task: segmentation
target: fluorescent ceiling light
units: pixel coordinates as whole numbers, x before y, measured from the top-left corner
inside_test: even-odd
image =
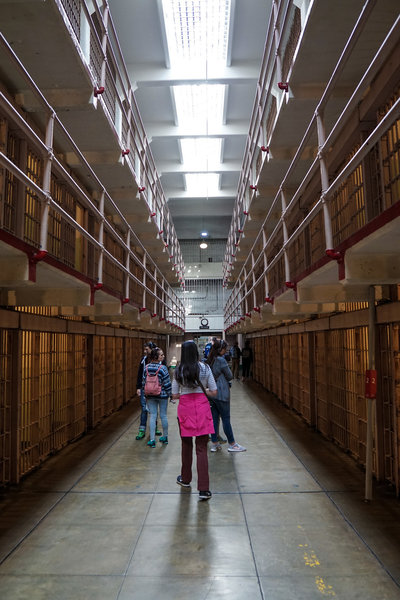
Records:
[[[201,235],[202,237],[206,237],[208,236],[208,232],[204,231],[202,233],[201,231]]]
[[[215,195],[219,190],[219,174],[213,173],[189,173],[185,175],[186,183],[186,189],[188,194],[196,197],[201,196],[208,196]]]
[[[185,128],[191,128],[195,125],[197,131],[201,132],[205,135],[212,133],[215,128],[221,125],[223,121],[224,101],[226,85],[221,84],[201,84],[197,85],[190,85],[172,86],[179,126]]]
[[[183,163],[188,169],[196,167],[196,169],[201,170],[211,171],[220,165],[222,142],[222,138],[184,138],[180,140],[183,162]]]

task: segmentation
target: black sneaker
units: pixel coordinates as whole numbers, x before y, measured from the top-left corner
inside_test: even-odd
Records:
[[[177,478],[176,482],[183,487],[190,487],[190,483],[184,483],[182,480],[182,478],[180,474]]]
[[[209,491],[200,491],[199,494],[199,499],[202,500],[208,500],[212,497],[212,493]]]

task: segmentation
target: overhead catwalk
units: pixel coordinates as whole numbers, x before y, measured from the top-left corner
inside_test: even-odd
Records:
[[[169,407],[170,434],[168,447],[160,443],[153,449],[135,438],[139,413],[130,405],[105,422],[96,431],[63,450],[1,500],[1,548],[0,585],[2,600],[19,598],[50,599],[143,600],[154,597],[175,599],[287,600],[333,598],[349,600],[397,600],[400,596],[400,504],[385,491],[376,490],[373,503],[363,502],[363,475],[351,459],[335,449],[256,385],[234,381],[232,389],[232,422],[239,438],[247,444],[247,452],[233,455],[225,449],[208,455],[213,498],[209,502],[199,501],[195,476],[190,489],[175,485],[180,466],[180,443],[175,416],[176,406]]]

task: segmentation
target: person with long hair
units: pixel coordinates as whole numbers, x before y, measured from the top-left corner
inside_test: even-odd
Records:
[[[135,440],[140,440],[144,438],[146,434],[146,430],[148,415],[148,409],[144,392],[143,387],[143,375],[145,367],[150,361],[150,354],[152,349],[156,348],[156,344],[151,341],[149,341],[144,344],[144,355],[141,360],[139,365],[137,377],[137,382],[136,386],[137,390],[137,394],[140,399],[141,408],[140,423],[139,430]],[[156,435],[161,435],[161,431],[157,431]]]
[[[206,362],[210,366],[217,385],[217,396],[213,399],[212,408],[212,413],[214,425],[214,431],[218,431],[218,426],[219,416],[221,418],[223,429],[228,440],[228,452],[242,452],[247,450],[235,441],[230,420],[230,383],[234,377],[224,357],[227,349],[227,344],[225,340],[217,340],[213,345]],[[216,433],[211,433],[211,451],[215,452],[222,449]]]
[[[159,395],[146,395],[146,400],[150,415],[150,422],[149,426],[150,432],[150,438],[147,444],[152,448],[156,447],[155,439],[157,415],[159,410],[163,430],[163,434],[159,439],[162,444],[168,444],[168,421],[167,416],[168,400],[171,394],[171,383],[168,368],[162,362],[164,354],[157,346],[150,351],[150,362],[144,367],[142,387],[146,393],[146,381],[149,376],[156,376],[160,385]]]
[[[209,401],[205,393],[207,389],[207,396],[215,396],[217,392],[217,387],[213,376],[210,367],[199,360],[198,348],[194,341],[187,341],[182,344],[181,355],[181,361],[177,365],[172,383],[172,401],[180,400],[177,413],[182,445],[181,456],[182,463],[181,468],[181,473],[177,478],[177,483],[183,487],[189,487],[192,481],[193,437],[195,438],[199,497],[202,500],[209,500],[212,495],[209,484],[207,446],[210,433],[214,433],[214,428]]]

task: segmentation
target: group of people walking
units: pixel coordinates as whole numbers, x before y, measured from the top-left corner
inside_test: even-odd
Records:
[[[232,360],[232,373],[234,379],[239,379],[240,361],[242,357],[242,381],[246,380],[250,377],[250,373],[253,360],[253,354],[252,349],[248,340],[245,343],[245,347],[241,350],[239,347],[238,342],[235,342],[231,349],[230,353]]]
[[[141,402],[141,412],[139,430],[136,440],[142,440],[145,436],[148,414],[150,415],[148,447],[156,448],[156,435],[160,436],[159,441],[164,445],[168,444],[168,421],[167,416],[168,400],[174,403],[179,400],[177,415],[182,444],[181,457],[182,462],[180,474],[177,478],[177,483],[183,487],[190,487],[192,479],[193,439],[195,437],[199,499],[208,500],[212,495],[209,484],[207,449],[210,435],[211,441],[210,451],[215,452],[222,449],[219,433],[219,425],[220,419],[227,439],[229,452],[242,452],[247,450],[235,440],[230,419],[230,388],[233,375],[225,358],[227,342],[215,338],[206,359],[201,361],[196,343],[188,340],[182,344],[181,359],[176,368],[171,382],[163,351],[152,342],[147,342],[144,347],[145,353],[139,365],[137,383],[137,392]],[[162,427],[162,432],[157,429],[157,420],[158,412]]]

